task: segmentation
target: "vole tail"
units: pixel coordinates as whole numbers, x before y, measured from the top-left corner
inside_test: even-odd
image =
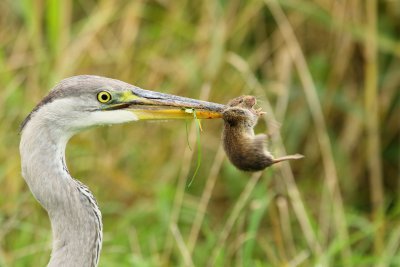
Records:
[[[295,154],[293,155],[289,155],[277,158],[276,157],[273,161],[273,164],[283,161],[291,160],[295,160],[299,159],[304,158],[304,156],[300,154]]]

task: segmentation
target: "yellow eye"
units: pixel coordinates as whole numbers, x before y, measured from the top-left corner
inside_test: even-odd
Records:
[[[112,97],[110,93],[106,91],[103,91],[98,93],[97,98],[100,103],[106,103],[110,101],[111,101]]]

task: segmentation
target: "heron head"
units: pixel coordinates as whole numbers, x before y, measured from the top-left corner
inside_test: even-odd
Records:
[[[224,105],[161,93],[142,89],[121,81],[98,76],[83,75],[69,78],[62,80],[36,107],[25,120],[22,125],[22,129],[32,120],[40,119],[40,125],[45,124],[63,131],[69,133],[73,134],[83,129],[98,125],[123,123],[133,121],[155,119],[189,119],[194,117],[193,112],[196,112],[196,118],[202,119],[207,118],[220,118]]]

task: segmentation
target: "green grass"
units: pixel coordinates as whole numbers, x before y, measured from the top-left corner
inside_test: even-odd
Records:
[[[277,165],[257,174],[239,172],[225,159],[220,140],[222,120],[202,121],[203,131],[199,140],[195,120],[185,127],[185,121],[145,122],[92,129],[73,137],[67,148],[67,161],[72,174],[90,187],[99,202],[104,221],[104,243],[99,266],[400,266],[400,167],[399,126],[400,80],[399,3],[393,1],[339,1],[317,0],[184,1],[54,1],[7,0],[0,3],[0,135],[2,142],[0,149],[0,267],[45,266],[49,259],[51,244],[50,224],[46,213],[31,195],[20,174],[19,146],[19,125],[41,98],[62,78],[80,74],[95,74],[120,79],[144,88],[222,103],[242,94],[256,95],[260,106],[268,113],[257,128],[257,132],[268,132],[271,137],[269,145],[274,155],[302,153],[305,159]],[[188,189],[187,183],[196,171],[196,177]]]

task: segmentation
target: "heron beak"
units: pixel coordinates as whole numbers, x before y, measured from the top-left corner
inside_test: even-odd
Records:
[[[125,92],[120,99],[119,103],[115,105],[115,109],[119,107],[132,112],[141,120],[173,119],[191,119],[195,118],[202,119],[207,119],[222,118],[222,112],[225,108],[225,105],[178,96],[146,90],[135,87],[135,88],[130,91]]]

